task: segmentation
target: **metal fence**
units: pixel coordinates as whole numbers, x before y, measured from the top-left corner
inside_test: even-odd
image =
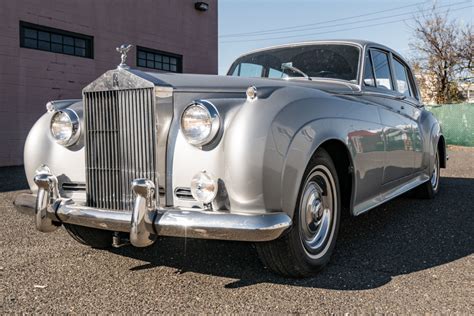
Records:
[[[447,144],[466,146],[470,146],[474,147],[474,103],[466,104],[447,104],[427,107],[427,109],[433,113],[439,120],[443,130],[443,134],[445,135]]]

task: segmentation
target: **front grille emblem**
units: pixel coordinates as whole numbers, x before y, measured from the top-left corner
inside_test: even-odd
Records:
[[[119,82],[118,75],[117,73],[113,73],[112,80],[112,84],[114,88],[118,88],[119,86]]]

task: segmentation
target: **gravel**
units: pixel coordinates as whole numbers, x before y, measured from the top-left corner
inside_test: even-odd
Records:
[[[161,238],[154,246],[144,249],[125,247],[108,251],[91,249],[74,242],[62,228],[51,235],[35,231],[32,216],[17,213],[12,205],[15,195],[27,187],[21,168],[0,168],[0,208],[2,216],[0,227],[0,313],[199,313],[361,313],[450,313],[474,314],[474,241],[474,149],[451,148],[448,169],[442,171],[441,190],[435,200],[418,200],[405,195],[356,218],[347,219],[342,225],[335,252],[329,266],[316,277],[298,280],[279,277],[266,270],[260,263],[251,243],[211,241],[173,238]]]

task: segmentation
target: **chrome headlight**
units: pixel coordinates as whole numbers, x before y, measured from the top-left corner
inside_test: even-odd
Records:
[[[208,101],[202,100],[192,102],[186,109],[185,109],[181,117],[181,129],[186,140],[191,144],[197,147],[201,147],[213,141],[218,133],[220,128],[220,117],[214,105]]]
[[[78,141],[80,134],[80,125],[79,118],[76,112],[70,109],[65,109],[55,112],[51,120],[50,127],[51,134],[58,144],[65,146],[70,146],[74,145]]]

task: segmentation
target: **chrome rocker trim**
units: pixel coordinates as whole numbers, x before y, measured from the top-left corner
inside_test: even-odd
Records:
[[[17,209],[23,213],[34,209],[36,226],[39,231],[46,232],[51,232],[55,230],[63,223],[73,224],[106,230],[122,232],[130,232],[130,243],[137,247],[145,247],[154,243],[158,235],[165,236],[244,241],[269,241],[277,238],[292,224],[292,220],[286,213],[280,212],[261,214],[240,214],[219,212],[208,210],[186,210],[175,208],[164,208],[156,207],[154,200],[155,186],[149,179],[138,179],[132,182],[132,189],[137,194],[133,211],[115,211],[92,208],[75,204],[71,199],[64,199],[59,196],[57,180],[54,175],[41,173],[34,178],[39,190],[37,196],[27,193],[23,193],[17,196],[14,203]]]

